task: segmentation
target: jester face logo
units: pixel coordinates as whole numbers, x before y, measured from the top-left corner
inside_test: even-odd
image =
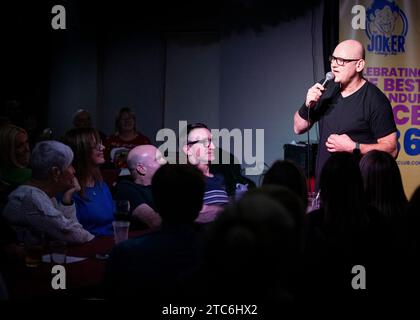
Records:
[[[394,0],[375,0],[366,12],[366,21],[367,19],[366,33],[371,42],[368,46],[368,51],[378,54],[385,55],[393,55],[403,53],[405,52],[405,40],[408,30],[408,23],[406,15],[397,5]]]

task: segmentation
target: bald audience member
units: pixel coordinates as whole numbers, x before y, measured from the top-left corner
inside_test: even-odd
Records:
[[[160,226],[161,222],[161,216],[157,213],[152,194],[151,183],[154,174],[160,166],[166,162],[159,150],[154,145],[142,145],[134,148],[130,151],[127,157],[127,164],[131,175],[132,181],[126,180],[121,181],[116,187],[115,199],[120,200],[129,200],[130,204],[130,212],[134,226],[138,229],[150,228],[154,229]]]

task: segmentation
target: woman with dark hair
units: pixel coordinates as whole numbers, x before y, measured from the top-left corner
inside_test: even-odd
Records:
[[[369,205],[377,210],[386,223],[387,230],[389,235],[388,237],[391,247],[388,253],[390,260],[388,264],[395,271],[406,276],[410,273],[404,266],[409,266],[411,263],[406,259],[409,257],[410,235],[410,226],[406,212],[408,203],[403,187],[401,175],[397,164],[394,158],[389,154],[383,151],[373,150],[364,155],[360,162],[361,173],[363,177],[365,194]],[[409,279],[401,277],[401,283],[408,283]]]
[[[104,155],[104,147],[99,137],[97,130],[90,128],[79,128],[72,129],[65,134],[64,142],[71,147],[74,153],[74,159],[73,163],[81,188],[80,192],[74,195],[73,198],[76,204],[77,212],[77,216],[81,224],[94,235],[109,235],[113,234],[112,223],[114,219],[114,203],[109,189],[107,185],[103,180],[100,171],[99,166],[105,162]]]
[[[383,289],[380,281],[376,282],[380,277],[385,276],[381,273],[390,245],[386,225],[378,212],[367,205],[364,194],[362,178],[357,160],[353,154],[347,153],[333,153],[322,169],[320,180],[320,193],[321,201],[319,209],[309,213],[310,228],[307,236],[306,251],[308,279],[308,291],[312,288],[324,287],[326,295],[335,294],[331,298],[338,297],[342,294],[351,294],[353,289],[351,285],[352,277],[351,271],[353,266],[361,265],[371,270],[370,285],[373,293],[377,288]],[[319,280],[323,283],[313,283]]]
[[[289,161],[282,161],[278,160],[273,163],[269,170],[265,173],[262,185],[274,185],[283,186],[294,192],[302,201],[306,209],[307,206],[307,188],[304,174],[295,164]]]
[[[397,164],[394,158],[389,153],[376,150],[372,150],[363,156],[360,162],[360,168],[364,183],[364,188],[366,197],[369,204],[383,214],[388,221],[392,220],[403,215],[408,202],[404,191],[400,172]]]
[[[411,243],[414,253],[417,257],[420,257],[420,235],[418,231],[420,226],[420,184],[411,197],[406,209],[409,228],[409,235]]]
[[[324,166],[321,173],[320,184],[321,209],[323,213],[323,226],[325,230],[332,231],[338,235],[345,235],[356,231],[365,228],[368,222],[367,209],[366,202],[363,191],[363,183],[359,168],[356,160],[352,154],[344,153],[335,153],[331,157]]]
[[[115,124],[115,133],[107,138],[105,142],[106,152],[105,156],[107,161],[115,164],[119,168],[126,168],[126,158],[130,150],[136,146],[147,144],[151,144],[150,139],[136,130],[136,115],[130,108],[124,107],[119,110],[119,111],[116,117]]]

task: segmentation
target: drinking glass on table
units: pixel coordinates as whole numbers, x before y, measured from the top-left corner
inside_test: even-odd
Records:
[[[52,240],[49,247],[50,251],[50,257],[51,263],[58,264],[62,264],[60,265],[66,264],[67,252],[67,244],[65,241],[57,240]]]
[[[117,244],[123,241],[128,239],[128,234],[130,223],[129,221],[113,221],[114,236],[115,244]]]
[[[130,202],[127,200],[116,200],[115,203],[115,220],[120,221],[129,221],[130,219]]]

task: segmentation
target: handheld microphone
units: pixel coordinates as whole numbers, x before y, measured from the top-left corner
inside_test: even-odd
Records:
[[[332,72],[327,72],[325,78],[325,79],[322,84],[323,88],[329,81],[334,80],[335,76]]]
[[[325,76],[325,78],[322,84],[321,84],[325,89],[325,86],[327,83],[335,78],[335,75],[331,72],[327,72]],[[312,101],[311,102],[309,106],[310,108],[314,106],[316,103]],[[309,114],[309,109],[308,112]]]

